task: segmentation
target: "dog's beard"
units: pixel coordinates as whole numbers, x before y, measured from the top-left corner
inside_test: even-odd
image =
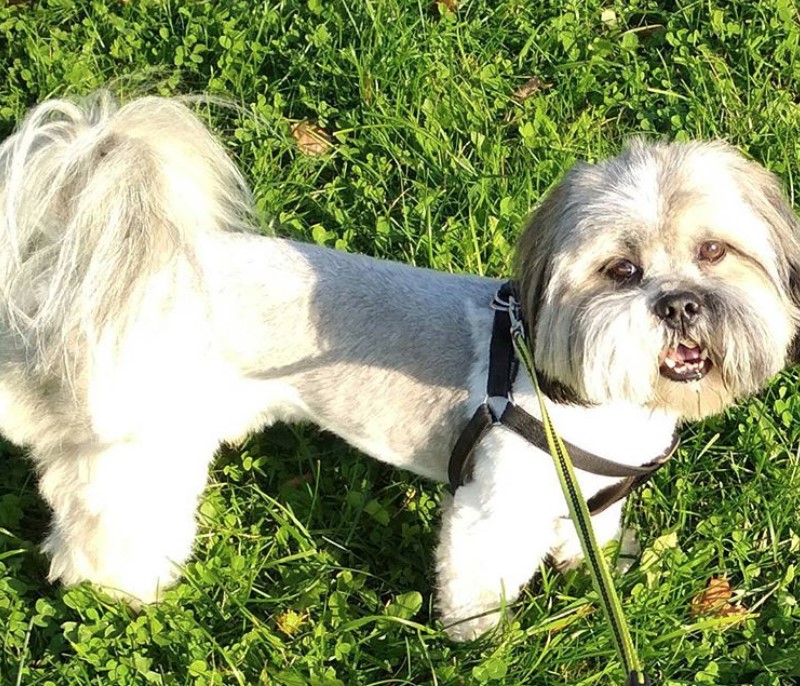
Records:
[[[719,412],[739,398],[755,392],[784,365],[785,352],[772,341],[785,339],[789,334],[785,313],[775,299],[761,298],[754,302],[738,289],[718,284],[716,291],[704,293],[704,313],[694,325],[679,331],[667,327],[653,316],[648,293],[641,291],[618,291],[564,295],[542,308],[537,319],[534,351],[537,367],[546,378],[557,381],[572,391],[575,398],[590,403],[602,403],[622,400],[671,412],[685,418],[698,418]]]

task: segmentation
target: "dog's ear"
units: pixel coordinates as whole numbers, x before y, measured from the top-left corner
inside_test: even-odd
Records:
[[[743,189],[746,200],[771,229],[773,243],[778,255],[782,281],[781,285],[794,310],[794,336],[787,350],[787,366],[800,363],[800,221],[794,212],[778,178],[774,174],[757,164],[740,158],[743,165],[739,178],[743,180]]]
[[[563,243],[573,235],[584,197],[577,189],[582,185],[593,184],[592,165],[580,163],[573,166],[561,181],[548,192],[540,205],[530,216],[517,243],[514,266],[514,271],[530,345],[535,356],[541,349],[541,344],[548,345],[551,331],[540,331],[539,322],[544,309],[553,295],[550,291],[559,252]],[[547,370],[537,367],[539,385],[545,394],[556,402],[579,404],[587,403],[576,390],[549,375]]]
[[[794,336],[787,350],[787,366],[794,365],[800,363],[800,328],[795,323],[795,331]],[[795,302],[798,303],[798,296],[797,294],[800,289],[800,273],[795,269],[792,277],[793,281],[793,287],[795,294]]]
[[[524,317],[532,343],[536,333],[536,324],[552,273],[552,258],[557,246],[557,238],[563,231],[563,223],[569,220],[571,197],[570,188],[572,179],[575,175],[577,166],[570,170],[564,179],[547,193],[544,200],[528,219],[516,246],[514,268],[516,281],[519,291]]]
[[[787,351],[787,366],[789,366],[800,363],[800,248],[795,240],[794,251],[787,259],[787,287],[794,306],[797,311],[794,324],[794,335]],[[800,232],[800,225],[795,218],[796,228]]]

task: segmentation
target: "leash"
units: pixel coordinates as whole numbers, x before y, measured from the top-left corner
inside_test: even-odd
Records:
[[[533,383],[538,399],[549,448],[586,560],[590,568],[594,587],[601,601],[622,666],[627,675],[626,686],[649,686],[651,682],[643,670],[641,662],[635,649],[607,563],[598,545],[591,525],[589,509],[581,493],[566,446],[553,427],[535,371],[531,352],[528,345],[522,320],[517,314],[515,304],[512,300],[509,312],[514,350]]]

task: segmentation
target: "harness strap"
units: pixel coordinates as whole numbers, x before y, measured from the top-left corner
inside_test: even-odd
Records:
[[[649,480],[654,472],[654,471],[642,476],[628,477],[617,483],[602,489],[587,500],[587,506],[591,515],[593,516],[603,511],[613,504],[626,497],[634,490]]]
[[[513,347],[510,335],[511,321],[508,308],[509,304],[508,298],[512,293],[507,289],[508,281],[498,292],[493,303],[495,311],[492,334],[490,342],[490,361],[487,382],[487,397],[494,397],[509,398],[519,366]]]
[[[500,398],[507,402],[499,418],[486,401],[479,406],[459,436],[452,450],[448,467],[449,488],[452,493],[471,480],[473,463],[472,458],[476,447],[494,425],[503,425],[546,454],[550,451],[544,424],[512,401],[512,389],[519,365],[514,349],[511,333],[512,324],[510,315],[511,301],[514,297],[514,284],[506,281],[498,291],[492,304],[495,311],[490,349],[489,371],[487,378],[487,398]],[[591,516],[600,513],[646,482],[674,453],[679,443],[678,435],[674,434],[670,445],[656,458],[641,466],[629,466],[601,457],[564,441],[576,469],[601,476],[619,478],[622,480],[604,488],[588,499],[587,503]]]
[[[678,444],[677,436],[673,436],[670,446],[655,459],[641,466],[629,466],[609,460],[564,441],[569,452],[574,466],[581,470],[597,475],[609,477],[631,477],[650,476],[670,458]],[[545,429],[542,422],[517,405],[509,403],[500,418],[500,423],[517,433],[535,446],[545,450],[548,446]]]
[[[472,472],[472,456],[475,449],[485,435],[495,424],[495,419],[487,403],[483,403],[477,409],[461,433],[452,450],[448,468],[448,474],[451,492],[454,493],[458,487],[471,480]]]

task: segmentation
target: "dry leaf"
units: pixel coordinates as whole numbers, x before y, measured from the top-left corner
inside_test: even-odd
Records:
[[[284,634],[288,636],[292,636],[300,629],[307,619],[306,613],[298,613],[293,610],[289,610],[281,614],[276,617],[277,628]]]
[[[367,104],[371,104],[373,100],[374,85],[373,80],[371,76],[367,74],[363,77],[362,86],[363,99]]]
[[[514,92],[514,98],[521,102],[527,99],[539,91],[548,89],[552,87],[552,83],[545,83],[539,77],[534,76],[527,81],[519,88]]]
[[[402,506],[402,510],[406,508],[413,502],[416,497],[417,493],[416,489],[412,486],[406,490],[404,501]]]
[[[434,10],[439,10],[442,14],[447,13],[453,13],[457,11],[458,7],[458,0],[434,0],[432,8]]]
[[[289,479],[286,483],[287,486],[293,488],[297,488],[303,485],[303,484],[311,482],[313,478],[312,474],[307,472],[300,475],[295,476]]]
[[[319,156],[324,154],[330,150],[333,146],[333,140],[330,134],[318,125],[310,122],[299,122],[292,127],[291,132],[296,141],[298,148],[305,154],[312,156]]]
[[[702,616],[727,617],[746,614],[748,609],[740,604],[734,604],[729,601],[733,594],[731,585],[725,577],[713,577],[707,582],[707,587],[692,599],[690,613],[692,617]]]
[[[617,22],[617,17],[616,12],[612,9],[604,9],[601,14],[601,23],[607,26],[612,27],[616,26]]]
[[[647,38],[657,33],[666,31],[666,27],[662,24],[652,24],[634,28],[627,31],[623,32],[623,36],[631,32],[641,38]]]
[[[748,610],[745,606],[738,604],[728,604],[719,610],[716,615],[720,617],[730,617],[744,615],[748,614]]]

